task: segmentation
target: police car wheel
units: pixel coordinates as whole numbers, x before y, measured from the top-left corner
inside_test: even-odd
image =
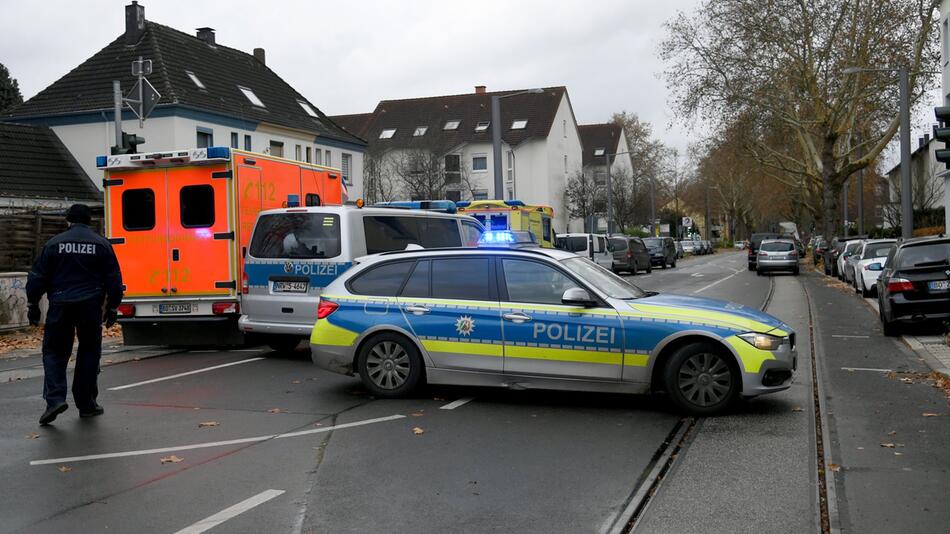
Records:
[[[422,360],[416,348],[405,338],[397,334],[385,333],[370,338],[362,347],[358,359],[358,369],[363,382],[373,395],[380,397],[401,397],[410,393],[421,382],[424,371]]]
[[[708,343],[699,342],[687,345],[677,350],[667,362],[664,372],[665,388],[674,403],[684,411],[693,415],[712,415],[725,409],[738,397],[741,380],[734,362],[718,348]]]

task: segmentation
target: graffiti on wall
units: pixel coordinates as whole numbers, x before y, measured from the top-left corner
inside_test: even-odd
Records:
[[[27,312],[27,300],[25,288],[27,273],[1,273],[0,278],[0,330],[21,328],[28,325]]]

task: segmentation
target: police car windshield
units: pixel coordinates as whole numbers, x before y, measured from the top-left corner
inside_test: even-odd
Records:
[[[586,258],[577,257],[562,260],[562,265],[578,277],[608,296],[612,298],[628,300],[648,296],[646,292]]]

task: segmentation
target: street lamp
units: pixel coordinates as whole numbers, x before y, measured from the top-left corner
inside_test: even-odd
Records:
[[[631,154],[633,152],[627,151],[610,154],[604,151],[606,178],[607,196],[607,236],[611,235],[613,232],[612,196],[612,183],[610,169],[610,157],[615,156]]]
[[[541,88],[536,88],[503,95],[491,95],[491,120],[493,155],[494,179],[494,197],[498,200],[504,200],[503,187],[502,167],[501,134],[502,129],[501,122],[500,99],[526,94],[541,94],[545,90]]]

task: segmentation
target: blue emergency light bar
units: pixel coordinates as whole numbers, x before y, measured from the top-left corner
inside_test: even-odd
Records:
[[[485,246],[494,247],[503,246],[507,247],[516,246],[537,246],[538,244],[534,234],[528,231],[518,231],[502,230],[500,231],[487,231],[483,233],[478,242],[478,246]]]
[[[448,200],[422,200],[420,201],[399,201],[379,202],[372,205],[372,207],[394,208],[401,209],[418,209],[443,212],[448,213],[457,213],[456,203]]]

